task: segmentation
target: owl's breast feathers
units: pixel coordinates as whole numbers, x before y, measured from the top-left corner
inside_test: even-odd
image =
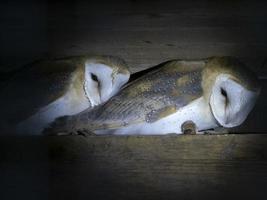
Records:
[[[117,95],[112,98],[105,104],[89,112],[85,111],[75,116],[69,118],[68,122],[75,122],[74,126],[80,129],[86,129],[93,130],[109,128],[116,128],[144,122],[152,123],[162,118],[174,113],[181,108],[203,95],[201,85],[204,62],[188,61],[170,61],[160,68],[152,71],[130,83]]]

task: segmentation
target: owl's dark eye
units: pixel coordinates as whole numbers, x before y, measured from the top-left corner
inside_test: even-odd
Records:
[[[101,89],[101,84],[99,80],[95,74],[91,73],[90,72],[91,78],[94,82],[95,81],[99,90]]]
[[[227,93],[225,89],[221,88],[221,93],[222,95],[225,99],[225,109],[229,104],[229,99]]]
[[[222,87],[221,89],[221,93],[226,99],[227,97],[227,93]]]
[[[93,80],[97,82],[99,82],[97,76],[95,74],[91,73],[91,76],[92,80]]]

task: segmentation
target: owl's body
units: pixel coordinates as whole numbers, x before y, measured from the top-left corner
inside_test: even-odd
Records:
[[[21,72],[14,75],[3,87],[0,92],[1,119],[0,126],[2,134],[7,134],[11,133],[20,134],[40,134],[46,126],[58,117],[66,115],[74,115],[86,109],[90,109],[106,101],[119,91],[120,87],[128,81],[129,77],[129,72],[124,61],[118,58],[107,56],[76,56],[59,59],[55,59],[39,61],[25,68]]]
[[[254,105],[260,90],[256,77],[237,60],[229,57],[217,57],[194,61],[182,61],[178,60],[168,62],[159,67],[155,70],[128,84],[125,88],[103,105],[90,111],[85,111],[73,116],[60,118],[53,123],[51,127],[47,129],[46,133],[73,132],[84,130],[93,132],[96,134],[155,134],[182,133],[182,124],[187,121],[194,121],[198,132],[218,127],[218,126],[231,127],[239,125],[243,122]],[[227,97],[226,91],[229,93]]]
[[[123,127],[116,128],[112,129],[103,129],[92,131],[96,134],[102,135],[103,134],[126,135],[138,134],[147,135],[162,135],[172,133],[182,133],[181,127],[184,122],[190,120],[194,122],[198,128],[198,132],[202,132],[200,131],[203,130],[211,129],[218,126],[215,119],[213,117],[203,98],[200,97],[188,105],[180,109],[176,112],[170,115],[151,123],[148,122],[135,124]]]

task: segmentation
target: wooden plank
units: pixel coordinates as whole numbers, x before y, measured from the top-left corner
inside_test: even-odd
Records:
[[[27,196],[31,199],[134,199],[238,199],[257,199],[266,197],[267,181],[267,135],[248,134],[244,135],[237,135],[163,136],[138,136],[132,137],[104,136],[85,138],[81,136],[59,137],[19,137],[0,138],[0,169],[1,176],[0,183],[2,199],[11,199],[22,195]]]
[[[263,60],[266,56],[266,16],[266,12],[260,12],[267,6],[262,2],[257,2],[253,3],[245,2],[226,3],[212,2],[197,3],[188,1],[184,1],[177,3],[173,1],[162,2],[142,1],[102,1],[92,4],[84,1],[78,3],[70,2],[70,5],[63,5],[61,2],[49,5],[51,6],[49,22],[51,44],[50,55],[65,55],[80,54],[85,52],[89,52],[95,54],[111,54],[119,56],[125,59],[132,67],[134,72],[157,64],[164,61],[177,58],[186,59],[200,58],[217,55],[231,55],[239,57],[246,61],[250,64],[253,63],[253,69],[258,68],[262,65]]]
[[[262,1],[237,1],[233,2],[209,1],[200,2],[190,1],[138,1],[128,0],[96,1],[92,2],[84,1],[34,1],[30,0],[25,2],[17,1],[1,1],[1,13],[0,18],[2,30],[0,36],[2,44],[0,48],[0,63],[3,68],[13,68],[18,67],[35,59],[48,56],[56,56],[73,55],[86,53],[97,54],[110,54],[122,57],[132,66],[134,72],[157,64],[170,59],[179,58],[200,58],[218,55],[230,55],[239,57],[253,65],[253,69],[259,68],[266,57],[267,42],[266,37],[266,3]]]

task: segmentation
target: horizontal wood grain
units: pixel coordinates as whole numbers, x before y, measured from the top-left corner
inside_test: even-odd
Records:
[[[260,69],[267,54],[267,41],[266,37],[267,29],[266,11],[267,6],[264,1],[203,1],[199,2],[193,1],[176,1],[172,0],[162,1],[118,0],[84,1],[46,1],[42,0],[36,1],[30,0],[23,2],[14,0],[2,2],[0,19],[1,23],[1,30],[0,38],[2,43],[0,49],[0,64],[2,70],[17,68],[29,62],[40,58],[82,54],[86,53],[93,54],[108,54],[122,57],[128,62],[134,72],[150,67],[170,59],[193,59],[219,55],[229,55],[236,56],[247,63],[253,70],[259,73],[263,73]]]
[[[0,138],[1,195],[12,198],[23,194],[36,199],[125,199],[205,199],[209,198],[224,199],[239,199],[264,198],[266,194],[267,180],[267,135],[250,134],[241,135],[223,135],[145,136],[94,136],[86,138],[80,136],[58,137],[42,137]]]

